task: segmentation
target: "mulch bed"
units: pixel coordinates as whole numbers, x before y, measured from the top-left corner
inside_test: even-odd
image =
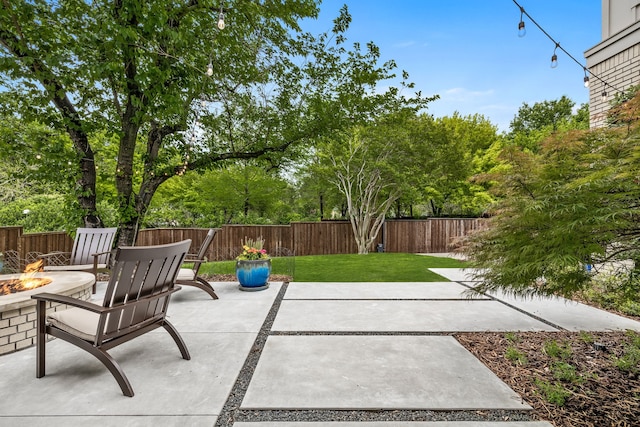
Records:
[[[565,332],[523,332],[519,333],[462,333],[454,335],[458,341],[533,407],[537,417],[550,422],[557,427],[571,427],[578,426],[601,427],[610,426],[623,427],[640,426],[640,380],[638,376],[619,369],[613,364],[613,359],[622,355],[630,338],[626,332],[591,332],[587,333]],[[566,390],[566,399],[563,405],[551,403],[539,385],[545,381],[557,390]],[[569,369],[572,379],[559,379],[558,372],[568,372],[558,370],[558,364],[566,368],[568,364],[576,368],[574,372]],[[558,344],[557,348],[565,349],[563,358],[546,349],[552,340]],[[523,358],[512,357],[515,353]]]

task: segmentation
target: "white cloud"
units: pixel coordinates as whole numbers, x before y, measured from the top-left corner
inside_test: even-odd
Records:
[[[494,95],[495,91],[491,89],[483,91],[473,91],[465,88],[457,87],[455,88],[448,89],[443,92],[442,98],[449,100],[460,100],[469,101],[473,99],[488,97]]]
[[[410,47],[416,45],[416,42],[414,41],[405,41],[407,42],[402,42],[394,44],[393,45],[394,48],[405,48]]]

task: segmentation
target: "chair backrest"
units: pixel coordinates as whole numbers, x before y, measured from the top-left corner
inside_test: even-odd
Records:
[[[180,242],[162,245],[131,247],[119,247],[116,251],[114,267],[112,268],[103,303],[104,307],[114,308],[101,321],[97,338],[98,342],[126,334],[137,328],[157,321],[165,316],[171,294],[177,289],[174,285],[179,269],[191,244],[191,239]]]
[[[212,242],[215,235],[220,229],[216,228],[214,229],[210,229],[207,234],[201,246],[198,251],[196,257],[201,260],[204,260],[207,251],[209,247]]]
[[[77,228],[76,235],[70,259],[70,265],[92,264],[94,260],[93,254],[98,253],[105,253],[98,258],[98,263],[102,264],[106,263],[109,257],[108,252],[112,250],[117,228]]]
[[[221,228],[213,228],[209,230],[198,251],[194,258],[202,262],[194,262],[192,269],[194,277],[194,279],[197,275],[201,264],[205,260],[205,256],[209,247],[212,242],[215,235]],[[194,261],[191,259],[187,261]],[[194,256],[192,254],[190,258]]]

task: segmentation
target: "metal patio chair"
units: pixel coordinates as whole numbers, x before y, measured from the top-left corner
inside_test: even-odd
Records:
[[[174,285],[178,270],[190,246],[190,239],[176,243],[156,246],[124,247],[116,249],[115,260],[102,305],[66,296],[47,293],[33,295],[32,298],[37,300],[36,378],[45,377],[45,349],[47,341],[46,334],[59,338],[77,346],[93,355],[107,367],[118,383],[124,395],[132,397],[134,392],[121,367],[106,351],[162,326],[171,336],[181,352],[183,359],[189,360],[190,356],[186,345],[173,325],[165,318],[171,295],[181,288]],[[64,303],[72,308],[48,314],[46,309],[50,302]]]
[[[201,264],[207,261],[205,256],[209,247],[212,242],[215,235],[220,229],[218,228],[214,228],[209,230],[201,246],[196,254],[188,254],[184,262],[193,263],[193,268],[181,268],[178,274],[177,283],[181,285],[196,287],[206,292],[214,299],[219,299],[214,290],[214,289],[208,281],[202,277],[198,276],[198,274]]]
[[[83,271],[92,272],[97,279],[98,272],[108,271],[110,266],[110,258],[117,228],[77,228],[72,251],[70,252],[52,252],[38,256],[45,261],[44,271]],[[94,283],[93,294],[97,291]]]

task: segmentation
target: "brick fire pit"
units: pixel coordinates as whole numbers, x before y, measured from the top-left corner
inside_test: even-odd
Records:
[[[36,330],[36,301],[31,299],[31,295],[45,292],[65,295],[85,300],[90,300],[92,293],[92,287],[95,281],[94,275],[86,272],[37,272],[36,277],[52,279],[50,284],[34,289],[0,296],[0,355],[17,351],[35,344]],[[66,309],[66,305],[48,303],[48,309],[52,307],[54,311]],[[7,280],[19,278],[20,274],[0,275],[0,280]]]

